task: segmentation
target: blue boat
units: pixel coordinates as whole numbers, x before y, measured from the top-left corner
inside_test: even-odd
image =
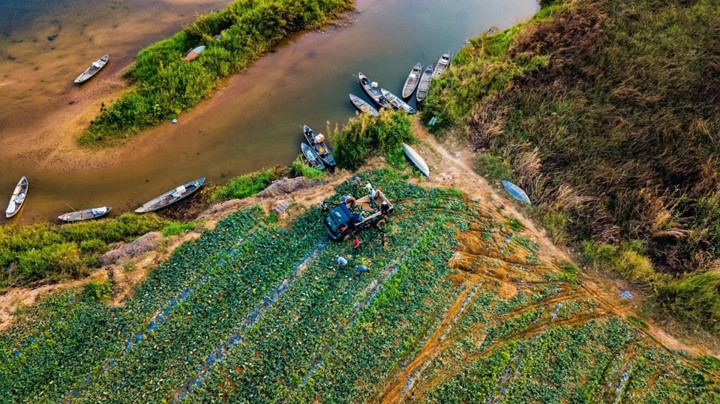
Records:
[[[502,180],[501,183],[508,193],[516,199],[520,201],[528,204],[532,204],[532,203],[527,194],[520,188],[516,185],[506,180]]]

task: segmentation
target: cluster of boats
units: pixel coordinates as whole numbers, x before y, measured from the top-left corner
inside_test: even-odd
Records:
[[[206,182],[204,177],[179,186],[147,202],[134,211],[137,213],[143,213],[155,211],[170,205],[183,199],[189,196],[199,189]],[[5,213],[6,217],[10,218],[14,216],[20,211],[26,200],[29,187],[27,178],[23,176],[18,183],[15,188]],[[75,222],[98,218],[103,216],[110,212],[112,208],[108,206],[101,206],[82,210],[65,213],[59,216],[58,219],[64,222]]]
[[[383,88],[379,88],[378,83],[370,80],[362,72],[358,73],[359,83],[367,95],[373,102],[372,104],[353,94],[349,94],[351,103],[362,113],[368,113],[374,116],[378,116],[379,112],[374,105],[380,108],[399,110],[400,109],[404,110],[409,114],[413,114],[417,111],[405,101],[411,98],[414,92],[417,103],[422,102],[427,95],[433,78],[440,76],[450,63],[451,57],[449,53],[443,54],[435,65],[431,64],[424,69],[422,63],[417,63],[411,70],[403,86],[400,97]]]

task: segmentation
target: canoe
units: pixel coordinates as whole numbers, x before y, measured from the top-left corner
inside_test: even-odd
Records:
[[[359,83],[366,93],[371,99],[375,103],[382,108],[390,109],[391,105],[387,99],[385,99],[380,91],[376,82],[371,82],[363,73],[359,72],[358,75],[359,79]]]
[[[532,204],[530,199],[526,193],[520,188],[516,185],[506,180],[502,180],[501,183],[508,193],[516,199],[520,201],[528,204]]]
[[[381,88],[381,92],[386,99],[397,109],[401,109],[405,110],[409,114],[415,114],[416,110],[400,98],[383,88]]]
[[[313,148],[304,143],[301,143],[301,150],[306,160],[310,166],[319,170],[324,170],[324,164],[318,155]]]
[[[62,221],[67,222],[74,222],[86,220],[95,219],[103,216],[107,214],[113,208],[105,206],[102,207],[86,209],[78,211],[66,213],[57,217]]]
[[[434,65],[430,64],[423,73],[419,83],[416,95],[417,102],[421,102],[426,96],[429,90],[430,85],[432,80],[433,70],[433,66]]]
[[[28,180],[24,175],[17,184],[11,197],[7,208],[5,213],[7,218],[12,217],[18,213],[25,202],[28,190]]]
[[[135,210],[135,213],[144,213],[158,210],[183,199],[189,196],[198,190],[205,182],[205,177],[203,177],[198,179],[177,187],[144,204],[139,208]]]
[[[411,97],[413,93],[418,85],[419,81],[422,71],[422,63],[417,63],[412,69],[407,78],[404,84],[402,92],[402,97],[406,99]]]
[[[184,58],[181,59],[184,61],[189,62],[197,58],[206,48],[206,46],[202,45],[204,46],[199,46],[189,51]]]
[[[336,162],[329,148],[325,142],[325,135],[317,133],[308,126],[303,124],[303,133],[307,142],[315,151],[323,162],[329,169],[333,169],[336,165]]]
[[[102,57],[93,63],[82,73],[74,80],[74,83],[79,84],[84,82],[88,80],[92,77],[106,65],[109,59],[109,54],[107,54]]]
[[[451,57],[449,53],[444,53],[440,58],[437,63],[433,72],[433,77],[437,77],[441,75],[445,69],[449,66]]]
[[[402,147],[405,154],[410,160],[424,175],[429,177],[429,169],[423,158],[412,148],[403,142]]]
[[[362,99],[352,94],[349,94],[350,99],[353,104],[360,112],[372,114],[370,115],[374,116],[379,116],[379,112],[370,104]]]

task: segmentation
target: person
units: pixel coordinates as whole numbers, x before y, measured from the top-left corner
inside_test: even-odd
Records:
[[[327,212],[328,210],[328,206],[326,201],[324,200],[320,203],[320,207],[323,212]]]
[[[356,268],[358,275],[364,274],[363,273],[368,271],[368,267],[364,265],[358,265]]]
[[[386,247],[386,236],[384,231],[381,231],[380,234],[380,243],[382,247]]]
[[[390,207],[388,202],[387,201],[383,201],[381,204],[381,214],[382,216],[386,216],[389,212]]]
[[[357,189],[360,183],[360,178],[357,176],[355,176],[352,181],[352,185],[353,185],[355,189]]]
[[[376,196],[376,190],[372,187],[371,183],[367,182],[366,187],[368,190],[369,194],[369,198],[372,200],[374,200]]]
[[[360,246],[360,241],[358,237],[355,237],[353,241],[353,245],[355,250],[358,250]]]
[[[354,209],[356,204],[356,199],[351,195],[347,195],[345,198],[345,202],[349,209]]]
[[[348,261],[344,257],[340,256],[338,256],[337,259],[337,263],[338,267],[344,267],[347,265]]]

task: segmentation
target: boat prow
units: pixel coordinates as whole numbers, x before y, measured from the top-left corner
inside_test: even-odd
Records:
[[[403,150],[406,155],[410,160],[424,175],[429,177],[429,169],[423,158],[410,146],[404,143],[402,144]]]

